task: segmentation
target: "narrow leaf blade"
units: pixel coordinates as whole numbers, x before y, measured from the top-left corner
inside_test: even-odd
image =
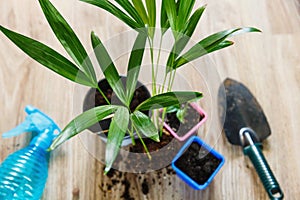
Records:
[[[184,34],[180,35],[180,38],[176,41],[175,42],[170,53],[167,61],[167,65],[166,72],[170,72],[173,68],[174,62],[179,55],[185,47],[189,41],[199,21],[202,14],[205,9],[205,6],[202,7],[196,10],[189,20],[184,31]]]
[[[187,51],[187,52],[177,59],[172,68],[174,69],[179,67],[191,61],[209,53],[226,47],[232,45],[232,42],[228,42],[222,43],[223,42],[229,37],[243,33],[250,32],[261,32],[261,31],[255,28],[249,27],[245,27],[247,28],[241,28],[231,29],[219,32],[211,35],[202,40],[191,48],[191,49]]]
[[[183,31],[184,33],[185,26],[191,13],[193,7],[195,3],[195,0],[181,0],[179,3],[178,14],[176,22],[177,31],[182,33]]]
[[[129,105],[131,101],[133,95],[136,88],[137,81],[141,66],[142,61],[147,38],[147,34],[144,31],[140,31],[136,39],[133,47],[131,53],[127,70],[126,93],[127,91],[127,105]]]
[[[85,2],[103,9],[110,13],[118,18],[130,27],[134,29],[137,29],[143,27],[136,22],[130,17],[114,5],[108,1],[106,0],[81,0],[79,1]]]
[[[149,26],[150,28],[148,29],[149,35],[152,40],[154,39],[156,23],[156,1],[154,0],[146,0],[146,5],[148,16]]]
[[[225,48],[234,44],[234,42],[227,40],[224,41],[220,43],[216,46],[213,48],[209,50],[211,51],[207,53],[209,53],[215,51]]]
[[[156,95],[146,100],[139,105],[136,109],[137,110],[145,110],[156,109],[171,106],[173,105],[185,103],[189,101],[198,99],[202,97],[202,93],[197,92],[181,91],[177,91],[173,92],[168,92]]]
[[[191,37],[192,36],[203,13],[206,7],[207,6],[203,6],[199,8],[193,13],[193,14],[188,21],[186,27],[184,31],[184,33],[186,36]]]
[[[134,111],[136,112],[132,113],[131,118],[135,128],[145,136],[157,142],[159,142],[159,134],[157,129],[149,117],[143,113],[139,111]]]
[[[166,12],[170,26],[173,31],[177,31],[176,24],[177,13],[176,9],[176,5],[175,0],[166,0],[162,1],[162,4],[164,4],[164,8]]]
[[[137,11],[134,7],[129,1],[130,0],[115,0],[133,19],[141,26],[139,27],[144,27],[145,25],[145,24],[142,19],[138,12]]]
[[[170,26],[168,19],[167,13],[166,12],[165,5],[162,1],[161,5],[161,9],[160,13],[161,11],[160,20],[160,24],[162,31],[162,36],[165,33]]]
[[[111,169],[112,165],[116,158],[118,154],[128,126],[129,120],[129,110],[125,107],[119,107],[116,111],[113,118],[111,123],[109,129],[106,147],[105,159],[106,163],[105,172],[106,173]]]
[[[82,72],[83,72],[95,83],[97,82],[95,72],[92,63],[83,46],[76,35],[72,29],[55,7],[51,4],[49,0],[39,0],[41,7],[48,22],[51,27],[57,38],[68,53],[72,58]]]
[[[197,54],[197,58],[198,58],[205,55],[215,51],[220,50],[224,48],[228,47],[234,44],[234,42],[226,40],[208,49],[204,49],[200,47],[199,48]],[[189,62],[191,58],[186,58],[183,56],[176,60],[174,67],[177,68]]]
[[[77,83],[91,87],[95,87],[92,81],[75,66],[74,64],[57,52],[49,47],[37,41],[25,36],[7,29],[0,25],[0,30],[15,44],[29,56],[44,66],[62,76],[68,79]]]
[[[148,14],[149,22],[149,27],[155,27],[156,25],[156,1],[154,0],[146,0],[146,6]]]
[[[93,108],[81,114],[71,121],[62,131],[52,143],[49,149],[49,150],[53,150],[66,141],[79,133],[93,125],[101,120],[114,112],[119,106],[107,105],[103,105],[105,106],[101,106]]]
[[[97,35],[93,32],[91,34],[91,39],[94,52],[101,69],[105,77],[115,93],[122,103],[126,104],[126,99],[124,91],[124,88],[119,74],[112,60],[103,44]]]
[[[139,15],[142,19],[144,23],[149,25],[149,21],[147,13],[144,5],[142,1],[143,0],[132,0],[132,2],[135,8]]]

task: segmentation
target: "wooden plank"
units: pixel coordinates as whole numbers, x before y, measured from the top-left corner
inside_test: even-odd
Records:
[[[264,110],[270,123],[272,134],[264,143],[264,153],[285,193],[286,199],[297,199],[300,195],[300,168],[299,153],[300,106],[299,102],[300,96],[300,67],[299,48],[300,44],[299,31],[300,27],[299,10],[299,1],[295,0],[291,1],[228,0],[222,1],[213,0],[209,1],[197,1],[197,6],[209,3],[193,39],[197,41],[204,36],[230,27],[248,25],[255,26],[263,30],[263,34],[250,34],[235,38],[236,46],[212,54],[210,57],[218,70],[221,78],[230,77],[245,83],[256,96]],[[187,186],[179,179],[165,169],[147,174],[116,173],[113,177],[103,176],[103,170],[104,166],[88,153],[82,144],[79,137],[74,138],[52,153],[49,169],[49,176],[43,199],[59,200],[64,199],[120,199],[125,198],[158,200],[179,199],[268,199],[253,167],[248,159],[244,157],[240,148],[229,145],[224,136],[210,131],[214,119],[210,117],[204,128],[205,140],[226,157],[226,164],[209,187],[203,191],[194,191]],[[25,115],[23,109],[28,103],[38,107],[54,118],[61,127],[67,124],[75,115],[73,106],[74,98],[74,84],[56,75],[33,61],[25,55],[0,33],[0,85],[2,89],[0,100],[2,116],[0,122],[0,133],[6,131],[13,127],[24,119]],[[64,15],[78,34],[84,45],[90,51],[89,33],[94,29],[103,41],[109,40],[112,36],[130,29],[113,16],[99,9],[74,0],[63,1],[53,0],[54,4]],[[9,1],[0,1],[0,24],[45,42],[60,52],[64,52],[62,48],[51,31],[37,3],[29,0],[13,0]],[[4,160],[7,155],[24,146],[29,141],[29,135],[8,139],[0,139],[0,161]],[[145,184],[149,186],[147,192]],[[117,185],[111,186],[114,181]]]

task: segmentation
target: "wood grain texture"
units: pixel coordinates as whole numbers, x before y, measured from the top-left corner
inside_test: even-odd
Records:
[[[272,134],[264,143],[264,153],[284,192],[287,199],[291,200],[300,198],[300,148],[299,144],[300,138],[300,59],[299,55],[300,37],[300,14],[299,1],[295,0],[286,1],[248,0],[241,1],[237,0],[205,0],[196,2],[197,6],[209,3],[193,39],[198,40],[208,34],[228,28],[239,26],[254,26],[263,30],[263,34],[250,34],[235,38],[235,46],[225,50],[215,53],[210,56],[217,68],[221,78],[231,77],[246,84],[257,98],[265,112],[272,130]],[[166,169],[156,172],[145,174],[116,173],[113,177],[103,176],[103,165],[87,153],[77,136],[52,153],[49,169],[49,177],[43,197],[46,200],[69,200],[122,199],[125,193],[135,199],[156,200],[181,199],[188,200],[203,199],[218,200],[267,199],[267,196],[253,167],[248,158],[244,157],[240,148],[229,145],[223,135],[219,136],[210,136],[216,140],[207,141],[226,157],[226,162],[223,168],[208,188],[203,191],[194,191],[187,186],[174,175],[170,175]],[[31,104],[39,108],[54,118],[61,127],[67,124],[74,116],[73,108],[74,84],[45,69],[25,55],[2,34],[0,34],[0,86],[1,90],[0,101],[0,109],[2,113],[0,121],[0,133],[4,132],[15,126],[23,120],[25,116],[23,109],[27,104]],[[117,34],[129,29],[118,20],[109,14],[94,7],[75,0],[69,0],[65,1],[53,0],[54,5],[59,9],[75,30],[85,47],[90,50],[89,34],[92,29],[105,41]],[[36,1],[28,0],[15,0],[5,1],[1,0],[0,5],[0,24],[42,41],[59,51],[63,53],[63,49],[51,31]],[[4,160],[7,155],[24,146],[29,141],[29,136],[23,136],[5,140],[0,137],[0,161]],[[144,180],[150,187],[146,195],[142,192]],[[120,176],[119,181],[114,187],[110,187],[112,181]],[[130,183],[130,188],[125,188],[123,183]],[[204,132],[209,132],[209,127],[204,127]]]

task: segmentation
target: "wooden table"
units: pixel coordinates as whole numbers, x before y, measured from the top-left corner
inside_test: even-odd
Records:
[[[300,163],[299,158],[300,144],[300,120],[300,59],[299,55],[300,37],[300,5],[298,0],[281,1],[277,0],[225,0],[221,1],[213,0],[207,1],[197,1],[197,5],[209,4],[193,39],[198,40],[210,33],[233,27],[244,26],[254,26],[263,30],[263,34],[248,34],[234,38],[235,46],[210,55],[216,65],[221,78],[230,77],[245,83],[256,96],[264,110],[270,123],[272,134],[264,143],[264,152],[284,192],[287,199],[300,199]],[[187,186],[174,175],[166,175],[165,171],[145,175],[123,174],[120,180],[130,182],[130,188],[126,188],[121,182],[110,189],[111,178],[103,175],[103,165],[87,153],[77,136],[52,153],[49,169],[49,176],[43,198],[51,200],[80,199],[119,199],[127,189],[127,196],[137,199],[191,199],[208,199],[213,200],[228,199],[232,200],[253,199],[267,199],[266,194],[254,169],[248,158],[244,157],[240,148],[229,145],[223,135],[212,145],[226,157],[226,163],[211,185],[205,191],[194,191]],[[23,109],[27,104],[31,104],[41,109],[54,118],[61,127],[65,126],[74,116],[72,104],[74,84],[62,78],[40,66],[29,58],[9,41],[4,35],[0,33],[0,86],[1,90],[0,103],[2,116],[0,122],[0,133],[4,132],[15,126],[23,120],[25,116]],[[90,48],[89,35],[92,29],[101,35],[102,40],[108,40],[113,35],[129,29],[114,17],[101,10],[78,1],[72,0],[63,1],[53,0],[54,4],[71,24],[85,46]],[[48,25],[37,2],[29,0],[17,0],[5,1],[1,0],[0,5],[0,24],[37,39],[48,44],[60,52],[64,52]],[[0,139],[0,160],[3,161],[6,156],[28,143],[29,137],[24,135],[9,139]],[[144,196],[142,184],[145,180],[149,186],[149,190]]]

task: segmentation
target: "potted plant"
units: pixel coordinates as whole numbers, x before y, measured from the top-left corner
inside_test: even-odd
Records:
[[[83,112],[98,106],[106,105],[108,104],[104,98],[98,90],[94,88],[90,88],[85,96],[83,103]],[[131,112],[133,112],[140,103],[151,97],[148,89],[142,83],[138,81],[131,102],[129,106]],[[95,133],[100,136],[101,140],[107,143],[107,135],[111,121],[111,117],[102,120],[88,128],[91,132]],[[98,82],[98,86],[105,95],[110,103],[110,104],[121,105],[122,104],[113,91],[107,80],[108,79],[103,79]],[[129,134],[126,134],[122,142],[121,146],[125,146],[131,143],[132,139]],[[126,77],[121,75],[121,81],[124,87],[126,84]],[[141,111],[148,116],[149,111]]]
[[[107,104],[89,109],[75,118],[65,127],[51,146],[49,150],[53,150],[61,144],[89,127],[110,116],[111,120],[108,131],[106,150],[106,163],[105,174],[109,171],[119,152],[124,136],[127,132],[135,144],[134,135],[135,133],[150,159],[150,154],[142,136],[159,143],[163,136],[161,124],[155,114],[155,110],[163,109],[161,117],[164,123],[168,108],[184,105],[188,102],[202,98],[202,93],[195,91],[173,91],[172,88],[178,68],[206,54],[231,46],[233,42],[227,40],[228,37],[245,32],[256,32],[260,30],[253,28],[238,28],[222,31],[209,36],[200,41],[183,53],[182,52],[189,42],[206,6],[198,8],[192,13],[195,0],[187,0],[183,1],[167,0],[162,0],[160,18],[161,42],[169,28],[172,32],[174,42],[165,65],[166,70],[162,71],[156,63],[154,57],[153,43],[155,35],[156,17],[156,0],[148,0],[144,1],[138,0],[131,1],[123,0],[117,0],[113,3],[107,0],[81,0],[106,10],[121,20],[137,32],[128,63],[125,83],[121,81],[121,77],[108,52],[100,39],[95,33],[91,31],[91,41],[96,58],[104,76],[120,102],[119,104],[112,104],[98,85],[93,64],[87,52],[70,26],[56,8],[47,0],[39,0],[40,5],[47,20],[57,38],[73,60],[73,62],[63,56],[51,48],[35,40],[0,26],[0,30],[23,51],[39,63],[60,75],[76,83],[96,89],[101,95]],[[145,49],[148,42],[152,66],[152,96],[139,104],[133,111],[130,106],[136,86],[143,59]],[[164,73],[164,83],[161,88],[157,86],[157,73]],[[142,112],[148,110],[153,114],[153,119]]]

